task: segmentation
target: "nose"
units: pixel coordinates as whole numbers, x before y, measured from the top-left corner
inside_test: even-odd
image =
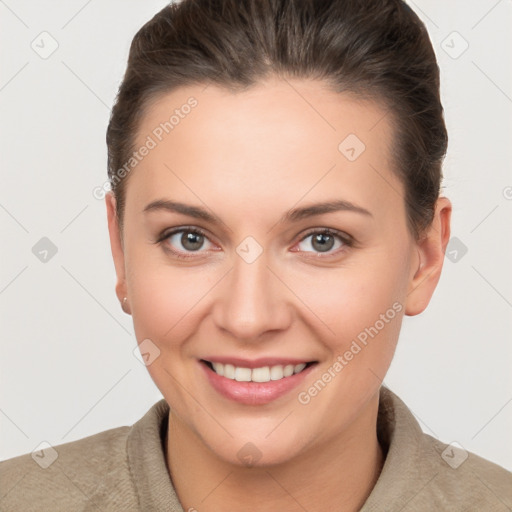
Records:
[[[222,286],[218,291],[213,317],[217,327],[229,333],[237,340],[246,342],[261,341],[261,337],[270,331],[277,331],[284,330],[289,326],[292,316],[290,299],[290,292],[269,266],[265,251],[257,260],[249,263],[239,256],[235,255],[233,267],[224,280]]]

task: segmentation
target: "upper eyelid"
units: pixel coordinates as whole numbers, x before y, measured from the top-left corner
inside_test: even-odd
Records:
[[[347,233],[337,230],[333,228],[312,228],[307,230],[300,240],[302,240],[307,237],[313,234],[319,234],[324,233],[331,234],[338,237],[342,239],[352,240],[352,237]]]
[[[157,239],[157,243],[162,242],[166,240],[170,237],[179,233],[186,232],[193,232],[201,235],[208,239],[210,243],[214,243],[211,238],[207,231],[201,228],[190,226],[186,226],[182,227],[174,228],[168,230],[164,230],[161,235],[159,235]]]
[[[177,233],[184,232],[196,232],[205,236],[209,237],[208,232],[202,228],[197,227],[193,226],[182,226],[173,228],[164,229],[158,237],[161,241]]]

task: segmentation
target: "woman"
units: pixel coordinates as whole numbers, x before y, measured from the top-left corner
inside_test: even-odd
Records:
[[[149,374],[165,397],[132,427],[121,427],[0,463],[2,510],[345,511],[509,510],[512,505],[512,474],[487,460],[424,434],[406,405],[381,383],[393,357],[404,315],[417,315],[426,308],[438,282],[450,233],[451,202],[440,195],[441,167],[448,142],[439,95],[439,71],[427,32],[417,17],[402,1],[184,0],[166,7],[139,31],[132,44],[127,70],[113,109],[107,134],[111,191],[106,196],[108,226],[117,279],[116,292],[124,311],[133,316],[134,330]]]

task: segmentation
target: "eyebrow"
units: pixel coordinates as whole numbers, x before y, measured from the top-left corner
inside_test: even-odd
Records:
[[[279,223],[295,222],[310,217],[323,214],[341,211],[349,211],[373,217],[371,212],[346,200],[334,200],[332,201],[318,203],[303,207],[291,209],[282,216]],[[200,207],[165,199],[160,199],[149,203],[142,212],[163,211],[161,210],[182,214],[209,222],[213,224],[223,224],[222,220],[217,216]]]

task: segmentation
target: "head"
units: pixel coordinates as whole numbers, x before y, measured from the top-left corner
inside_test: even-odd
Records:
[[[153,347],[148,371],[171,407],[173,421],[217,457],[239,464],[243,446],[257,446],[261,465],[288,461],[343,433],[352,437],[358,425],[374,426],[378,389],[393,357],[403,316],[420,314],[427,306],[439,279],[449,234],[450,202],[440,196],[441,166],[448,142],[439,93],[439,70],[425,27],[403,1],[185,0],[165,7],[136,34],[107,131],[109,175],[112,188],[106,200],[119,299],[127,298],[126,311],[132,314],[137,341]],[[272,400],[249,403],[228,399],[210,384],[208,362],[235,358],[250,361],[290,360],[309,363],[298,386]],[[291,410],[285,425],[275,428]],[[326,208],[311,208],[320,203],[330,203]]]

